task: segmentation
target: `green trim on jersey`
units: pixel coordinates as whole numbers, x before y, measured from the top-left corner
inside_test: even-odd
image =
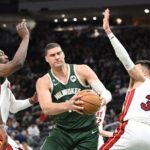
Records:
[[[53,85],[52,94],[52,101],[57,103],[64,102],[69,99],[80,90],[89,89],[88,85],[87,87],[80,83],[79,79],[76,74],[74,69],[74,65],[73,64],[69,64],[70,75],[69,73],[68,76],[68,80],[66,84],[65,84],[58,79],[51,71],[48,72],[51,79]],[[87,115],[81,115],[75,112],[65,112],[58,115],[55,115],[54,118],[55,121],[57,126],[62,128],[66,130],[71,130],[85,128],[92,127],[96,126],[96,122],[95,115],[85,116]]]

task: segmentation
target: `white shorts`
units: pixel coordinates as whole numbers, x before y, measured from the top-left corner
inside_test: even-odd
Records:
[[[8,149],[9,150],[22,150],[20,149],[19,148],[19,147],[13,139],[11,139],[8,135],[8,145],[6,150]]]
[[[99,134],[98,143],[98,150],[100,149],[100,148],[104,143],[103,137],[100,135]]]
[[[117,127],[117,129],[114,134],[112,138],[108,138],[110,139],[98,150],[150,150],[150,125],[149,125],[142,123],[131,120],[130,121],[122,123]]]

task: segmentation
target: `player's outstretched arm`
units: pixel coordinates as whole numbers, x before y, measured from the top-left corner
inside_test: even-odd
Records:
[[[27,28],[26,22],[23,22],[19,23],[16,27],[18,34],[22,39],[18,49],[15,55],[14,56],[14,57],[9,63],[5,64],[0,64],[0,75],[1,77],[5,77],[8,76],[22,67],[24,63],[27,53],[28,46],[29,42],[29,30]]]
[[[145,80],[143,75],[142,75],[141,71],[138,70],[135,66],[133,62],[127,52],[125,48],[124,47],[112,32],[110,28],[109,21],[110,12],[109,9],[106,9],[103,14],[104,15],[103,22],[103,28],[105,31],[115,51],[116,55],[122,63],[128,72],[131,78],[136,81],[143,81]]]

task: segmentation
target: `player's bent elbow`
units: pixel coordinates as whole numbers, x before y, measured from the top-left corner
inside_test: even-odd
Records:
[[[22,68],[24,65],[24,61],[22,60],[13,60],[12,62],[15,67],[17,70]]]
[[[22,68],[23,66],[23,64],[14,64],[5,68],[7,68],[8,69],[1,70],[0,75],[0,77],[6,77],[10,75],[14,72]]]
[[[43,113],[46,115],[52,115],[49,109],[47,108],[42,108]]]
[[[46,115],[55,115],[59,113],[53,108],[47,107],[46,107],[44,108],[42,108],[43,113]]]
[[[24,62],[17,62],[16,64],[16,68],[19,69],[23,68],[24,64]]]
[[[10,112],[14,114],[18,112],[19,111],[15,105],[11,105],[10,110]]]
[[[11,109],[10,112],[13,114],[17,113],[19,111],[15,109]]]

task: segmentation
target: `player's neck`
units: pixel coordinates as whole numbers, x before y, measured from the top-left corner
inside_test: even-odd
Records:
[[[53,69],[52,70],[55,76],[57,76],[59,78],[66,78],[68,75],[68,64],[65,63],[63,66]]]

